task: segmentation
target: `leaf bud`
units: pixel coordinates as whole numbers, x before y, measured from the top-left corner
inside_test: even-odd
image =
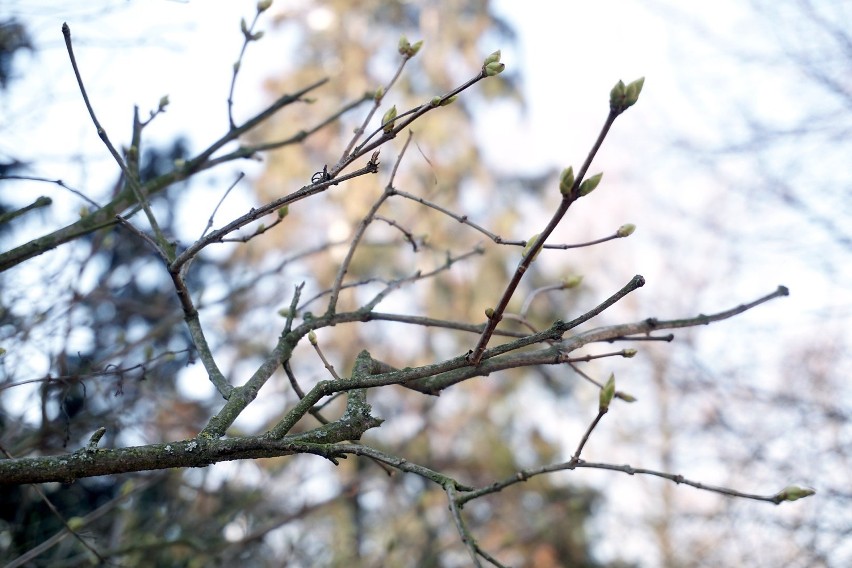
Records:
[[[169,104],[170,103],[168,95],[163,95],[160,99],[158,104],[158,108],[160,111],[164,111],[165,109]]]
[[[486,76],[494,76],[500,74],[505,68],[505,64],[498,62],[493,62],[488,64],[484,67]]]
[[[382,128],[385,133],[389,133],[393,130],[394,126],[394,121],[397,115],[397,110],[394,104],[385,114],[382,119]]]
[[[625,91],[624,104],[625,108],[631,106],[637,102],[643,87],[645,78],[641,77],[627,85]]]
[[[501,56],[501,50],[497,50],[492,53],[485,58],[483,65],[483,67],[487,67],[489,64],[494,63],[500,62]]]
[[[600,182],[602,178],[602,172],[587,179],[582,182],[579,188],[579,196],[585,196],[592,192],[596,188]]]
[[[288,215],[289,211],[289,206],[285,205],[277,210],[277,214],[279,219],[282,219]]]
[[[625,224],[620,226],[616,233],[617,238],[622,238],[626,237],[630,235],[635,231],[636,227],[634,224]]]
[[[611,402],[615,394],[615,383],[614,374],[611,374],[605,385],[600,391],[599,404],[599,411],[604,412],[608,409]]]
[[[316,334],[314,330],[311,330],[308,335],[309,343],[310,341],[311,345],[316,346],[318,342],[317,343],[317,338]]]
[[[575,288],[580,285],[583,279],[583,275],[573,275],[562,280],[562,285],[567,289]]]
[[[790,502],[816,494],[815,490],[809,488],[805,488],[795,485],[790,485],[785,488],[775,496],[778,501],[790,501]]]
[[[265,11],[270,8],[273,2],[273,0],[259,0],[257,3],[257,13],[261,13]]]
[[[539,237],[540,233],[536,233],[531,237],[528,240],[522,252],[522,257],[526,258],[533,247],[536,243]],[[534,260],[538,253],[531,259]]]
[[[575,179],[572,165],[564,170],[563,171],[560,177],[560,183],[559,187],[560,191],[563,196],[567,196],[569,195],[574,184]]]
[[[485,310],[485,314],[488,319],[490,319],[493,317],[494,313],[494,309],[490,307]]]
[[[629,349],[624,349],[622,352],[622,356],[626,358],[633,358],[638,352],[637,350],[632,348],[627,348]]]
[[[628,403],[636,402],[636,397],[627,393],[618,390],[615,394],[615,398],[618,398]]]
[[[373,99],[376,101],[381,101],[384,95],[385,91],[384,86],[379,86],[375,91],[373,95]]]
[[[456,101],[458,97],[457,95],[453,95],[453,96],[448,97],[441,102],[439,106],[446,106],[451,104]]]
[[[623,104],[626,93],[626,89],[625,85],[621,79],[616,84],[611,90],[610,95],[610,105],[613,109],[621,107]]]
[[[398,52],[402,55],[406,55],[409,50],[411,49],[411,45],[405,35],[401,35],[398,44]]]

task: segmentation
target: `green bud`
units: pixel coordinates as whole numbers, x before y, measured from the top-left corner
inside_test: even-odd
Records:
[[[385,93],[384,86],[379,86],[375,91],[373,95],[373,99],[376,101],[381,101]]]
[[[453,95],[453,96],[448,97],[441,102],[439,106],[446,106],[451,104],[456,101],[458,97],[457,95]]]
[[[573,275],[562,280],[562,285],[563,283],[564,288],[569,289],[574,288],[580,285],[583,279],[583,275]]]
[[[616,233],[616,237],[622,238],[626,237],[630,235],[635,231],[636,227],[634,224],[625,224],[620,226]]]
[[[413,57],[418,53],[421,48],[423,44],[423,40],[420,40],[411,45],[407,53],[408,57]]]
[[[397,111],[395,105],[394,105],[385,113],[382,119],[382,127],[385,133],[389,133],[393,130],[394,126],[394,121],[397,115]]]
[[[622,352],[622,356],[626,358],[633,358],[638,352],[637,350],[632,348],[627,348],[629,349],[624,349]]]
[[[489,64],[494,63],[500,62],[501,56],[501,50],[496,50],[484,59],[483,67],[487,67]]]
[[[278,310],[278,315],[285,318],[290,317],[292,311],[288,308],[283,308]]]
[[[622,80],[619,80],[616,84],[611,90],[610,95],[610,104],[611,108],[617,108],[622,106],[623,102],[626,92],[626,88]]]
[[[494,76],[500,74],[505,68],[505,64],[498,62],[489,63],[484,67],[486,76]]]
[[[160,111],[164,111],[165,109],[169,104],[169,95],[165,95],[160,98],[158,105],[158,107]]]
[[[616,393],[615,391],[615,398],[618,398],[628,403],[631,403],[636,402],[637,398],[627,393],[621,391],[617,391]]]
[[[254,41],[258,41],[259,40],[263,37],[265,32],[261,30],[252,34],[249,36],[250,40]]]
[[[627,85],[625,92],[624,103],[625,107],[631,106],[637,102],[643,87],[645,78],[643,77],[634,81]]]
[[[775,496],[778,501],[795,501],[815,494],[815,490],[809,488],[805,488],[795,485],[789,485]]]
[[[259,0],[257,3],[257,13],[261,13],[265,11],[271,7],[273,0]]]
[[[411,46],[406,36],[401,34],[398,44],[398,52],[402,55],[406,55],[411,48]]]
[[[289,211],[289,207],[286,205],[277,210],[277,214],[279,219],[282,219],[288,215]]]
[[[539,237],[540,233],[537,233],[528,239],[528,240],[522,252],[522,257],[526,258],[532,248],[536,243]],[[538,253],[531,259],[534,260]],[[540,248],[539,251],[540,253]]]
[[[440,96],[434,96],[430,101],[430,106],[435,107],[441,106],[442,101],[442,97]]]
[[[611,374],[605,385],[600,391],[599,404],[599,409],[601,412],[608,410],[610,404],[615,394],[615,383],[614,374]]]
[[[240,23],[240,28],[243,34],[247,36],[248,30],[247,23],[245,19],[246,18],[241,18]]]
[[[81,517],[75,516],[70,518],[66,522],[67,526],[70,531],[75,532],[81,529],[86,525],[86,521]]]
[[[89,215],[89,208],[86,206],[80,206],[78,213],[81,218],[85,217]]]
[[[311,330],[308,335],[309,343],[310,341],[311,345],[316,346],[317,344],[317,338],[316,333],[312,330]]]
[[[494,313],[494,309],[490,307],[485,310],[485,314],[488,319],[490,319],[493,317]]]
[[[602,172],[587,179],[582,182],[579,188],[579,196],[585,196],[592,192],[596,188],[600,182],[602,178]]]
[[[563,171],[560,177],[560,183],[559,187],[560,191],[563,196],[567,196],[569,195],[574,184],[575,179],[572,165],[564,170]]]

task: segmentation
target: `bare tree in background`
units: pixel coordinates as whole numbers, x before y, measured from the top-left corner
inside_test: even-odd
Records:
[[[68,52],[93,127],[120,171],[120,181],[106,200],[56,180],[25,177],[75,193],[82,200],[79,219],[0,253],[3,284],[2,483],[21,485],[99,478],[102,490],[38,485],[5,493],[8,526],[17,528],[8,547],[12,566],[23,565],[47,553],[72,565],[98,559],[140,564],[155,558],[172,565],[249,562],[272,564],[285,555],[295,564],[461,565],[466,564],[594,565],[582,527],[596,496],[552,481],[558,474],[590,469],[656,477],[720,494],[777,504],[813,494],[797,485],[759,495],[710,485],[671,472],[583,459],[583,452],[607,412],[635,399],[617,388],[613,374],[597,376],[587,362],[636,356],[636,345],[660,345],[673,339],[667,331],[720,322],[787,293],[783,285],[757,299],[714,313],[595,326],[592,320],[645,283],[638,274],[618,290],[544,302],[553,291],[577,290],[580,278],[536,283],[536,267],[552,251],[598,245],[632,235],[629,223],[589,243],[553,243],[547,239],[578,199],[589,199],[602,179],[589,168],[615,122],[638,100],[644,81],[618,82],[609,95],[609,112],[582,165],[566,168],[547,190],[555,202],[547,221],[529,228],[527,239],[507,237],[511,211],[495,230],[478,222],[487,216],[465,200],[470,171],[487,176],[465,153],[466,174],[443,175],[466,129],[457,122],[445,133],[426,129],[433,116],[456,111],[476,90],[503,79],[499,50],[470,66],[469,77],[448,81],[432,61],[428,77],[409,64],[428,58],[429,48],[402,38],[381,84],[364,83],[344,102],[322,96],[330,79],[301,77],[266,108],[243,121],[236,114],[231,88],[225,134],[195,154],[180,140],[167,149],[145,149],[145,130],[170,104],[166,96],[149,113],[135,109],[127,147],[116,145],[85,90],[86,63],[75,58],[70,27],[62,27]],[[515,434],[478,420],[531,415],[548,398],[532,399],[518,385],[536,377],[549,388],[592,392],[585,429],[576,433],[568,456],[532,429],[518,445],[507,438]],[[217,200],[181,202],[190,181],[235,161],[273,154],[255,206],[222,223]],[[159,471],[208,465],[248,459],[223,482],[191,483],[192,469],[184,477]],[[216,395],[194,400],[176,389],[176,376],[189,364],[199,365]],[[188,207],[210,218],[200,238],[181,240],[179,210]],[[256,23],[272,2],[260,1],[254,19],[241,23],[246,48],[263,38]],[[15,392],[28,388],[39,397],[39,411],[16,416]],[[5,216],[6,223],[20,222],[50,201],[38,200]],[[82,330],[99,349],[73,352],[73,334]],[[33,350],[50,359],[48,374],[34,376]],[[427,173],[407,167],[420,143]],[[434,176],[455,187],[447,193],[428,191]],[[293,524],[303,528],[297,538],[271,540]],[[337,84],[338,96],[363,75],[356,73]],[[340,475],[332,482],[319,458],[339,467]],[[49,302],[33,296],[33,289],[49,291]],[[53,533],[37,521],[55,518]],[[229,246],[225,260],[211,250]],[[506,393],[533,407],[520,409]],[[582,381],[566,388],[566,374]],[[468,64],[475,45],[464,44]],[[236,175],[225,195],[244,180]],[[244,58],[234,65],[234,85]],[[38,269],[38,287],[27,283]]]
[[[759,355],[751,342],[733,346],[726,342],[700,348],[701,337],[686,338],[697,348],[690,352],[653,350],[644,362],[658,390],[650,404],[661,409],[644,427],[658,433],[660,462],[677,469],[696,462],[726,473],[726,484],[761,481],[796,468],[819,489],[822,501],[782,517],[735,502],[678,501],[676,491],[649,489],[654,505],[640,531],[654,543],[663,564],[682,566],[728,565],[847,566],[852,560],[849,538],[849,392],[844,371],[852,364],[852,346],[844,330],[850,327],[850,203],[850,69],[852,65],[852,38],[845,24],[852,16],[848,3],[791,2],[780,4],[757,1],[736,6],[742,12],[729,28],[707,25],[698,11],[666,1],[645,2],[660,14],[671,31],[669,41],[690,58],[681,62],[683,92],[709,127],[703,130],[673,122],[667,152],[683,194],[695,187],[709,187],[708,207],[683,208],[677,212],[696,232],[687,244],[660,230],[660,238],[672,247],[666,264],[674,276],[688,265],[723,275],[732,286],[771,266],[793,269],[809,289],[813,311],[798,314]],[[684,306],[719,292],[697,269],[677,280]],[[676,210],[670,196],[660,195],[658,206],[668,211]],[[751,334],[770,333],[770,329],[753,325]],[[745,531],[752,536],[747,546],[740,540]]]

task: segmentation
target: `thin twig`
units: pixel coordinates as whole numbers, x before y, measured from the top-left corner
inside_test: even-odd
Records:
[[[545,242],[567,212],[572,203],[579,198],[579,187],[593,159],[618,115],[615,111],[610,111],[596,141],[579,171],[571,190],[562,199],[559,206],[547,225],[541,232],[536,240],[520,261],[516,270],[506,287],[498,303],[493,309],[493,315],[489,318],[488,323],[479,340],[469,356],[470,363],[476,366],[480,363],[488,343],[492,335],[521,280]]]
[[[462,542],[466,547],[471,557],[474,566],[481,568],[482,564],[480,562],[476,544],[474,539],[466,526],[462,517],[461,510],[457,500],[457,491],[453,483],[448,483],[444,488],[448,499],[450,511]]]
[[[339,267],[331,291],[326,314],[331,316],[335,313],[340,292],[344,277],[348,271],[357,248],[367,229],[381,206],[392,194],[392,184],[400,163],[413,135],[410,131],[409,135],[398,155],[385,190],[373,204],[370,209],[360,222],[353,236],[345,257]]]
[[[239,172],[237,177],[231,185],[226,190],[212,212],[204,229],[200,237],[202,239],[212,227],[215,216],[222,204],[229,194],[245,176],[245,172]]]
[[[96,548],[85,540],[78,532],[78,531],[70,526],[67,521],[52,502],[38,485],[33,484],[32,488],[53,514],[70,534],[75,538],[98,559],[101,564],[106,562],[105,558],[100,554]],[[21,566],[34,557],[26,557],[29,555],[23,555],[11,563],[6,565],[6,568]],[[13,459],[13,456],[4,448],[0,445],[0,449],[7,459]]]

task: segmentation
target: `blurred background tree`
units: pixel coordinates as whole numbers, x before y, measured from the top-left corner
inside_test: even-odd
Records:
[[[105,426],[105,446],[191,438],[199,431],[217,398],[206,386],[174,380],[195,358],[167,276],[153,269],[149,246],[123,228],[93,233],[38,260],[46,267],[35,284],[46,294],[44,303],[33,302],[26,274],[15,270],[4,283],[2,319],[7,356],[3,360],[3,445],[10,455],[49,454],[84,445],[93,430]],[[199,566],[245,563],[256,565],[323,565],[442,566],[467,562],[454,528],[447,523],[445,494],[415,479],[388,475],[371,464],[351,460],[334,469],[297,457],[193,471],[82,480],[72,487],[48,486],[44,491],[65,519],[86,519],[82,534],[103,555],[130,565]],[[327,75],[334,79],[304,114],[281,114],[250,135],[253,141],[283,138],[316,125],[310,121],[375,92],[393,73],[400,34],[424,40],[429,51],[387,96],[401,109],[447,91],[480,65],[485,52],[514,41],[513,29],[495,14],[489,2],[453,2],[436,7],[390,2],[357,5],[345,2],[318,2],[279,9],[271,33],[288,37],[296,44],[289,73],[269,78],[265,87],[273,97]],[[274,311],[290,302],[295,284],[305,281],[304,300],[330,287],[347,238],[381,188],[358,179],[342,193],[293,206],[274,236],[198,260],[192,269],[203,315],[219,317],[220,333],[210,340],[231,349],[220,363],[226,376],[239,377],[259,361],[284,321]],[[481,484],[558,453],[534,428],[516,430],[511,426],[520,410],[504,403],[523,374],[511,373],[497,384],[477,383],[436,401],[405,389],[379,397],[374,403],[384,417],[402,425],[373,442],[408,454],[409,459],[450,467],[458,474]],[[497,177],[484,162],[470,122],[485,117],[490,100],[507,100],[520,106],[519,76],[510,72],[471,97],[460,99],[435,120],[418,125],[409,159],[397,183],[448,208],[473,211],[479,222],[510,237],[518,219],[515,199],[492,192],[498,184],[536,195],[541,187]],[[537,490],[534,500],[512,490],[486,504],[471,504],[474,530],[488,535],[482,544],[519,564],[595,566],[585,528],[598,494],[541,478],[529,484]],[[370,251],[352,263],[353,279],[389,279],[442,266],[457,250],[480,252],[482,236],[412,203],[393,203],[385,215],[399,224],[370,234]],[[88,563],[88,555],[73,538],[64,538],[61,521],[32,489],[17,488],[3,495],[4,558],[52,566]],[[515,261],[494,255],[404,295],[399,312],[476,321]],[[320,165],[334,162],[362,117],[346,116],[306,142],[270,153],[264,167],[241,197],[261,203],[302,186]],[[402,365],[426,362],[452,353],[451,342],[474,340],[468,332],[406,332],[406,342],[392,341],[399,324],[373,324],[322,337],[324,348],[337,369],[345,369],[364,345],[373,345],[375,357]],[[154,205],[165,234],[189,240],[186,217],[198,210],[196,189],[176,186]],[[191,142],[179,137],[162,148],[146,147],[142,157],[142,181],[154,178],[189,156]],[[290,384],[284,375],[266,385],[269,409],[296,401]],[[323,377],[310,357],[292,371],[305,389]],[[27,190],[44,188],[36,161],[21,172]],[[272,411],[237,428],[259,432],[277,417]],[[107,199],[122,183],[118,179],[99,194],[85,190],[96,201]],[[354,307],[357,296],[376,289],[362,286],[341,300]],[[514,445],[534,448],[519,462]],[[14,395],[33,384],[27,403]],[[476,279],[493,282],[495,286],[471,286]],[[50,369],[33,381],[44,362]],[[32,555],[42,542],[52,546]],[[41,359],[22,355],[40,351]]]
[[[711,333],[683,332],[676,347],[649,345],[636,360],[591,365],[597,375],[615,371],[640,399],[589,449],[617,460],[687,474],[709,473],[717,484],[754,488],[789,478],[815,483],[827,499],[776,510],[663,484],[576,472],[536,478],[524,486],[468,505],[472,528],[485,548],[512,565],[593,566],[625,560],[641,565],[845,566],[848,562],[848,392],[837,369],[849,368],[848,289],[848,206],[848,40],[839,22],[848,21],[845,4],[788,3],[783,9],[755,2],[729,28],[704,24],[705,13],[670,2],[602,3],[606,18],[578,12],[551,34],[543,20],[559,20],[548,10],[531,10],[523,32],[508,7],[486,2],[314,2],[277,5],[264,42],[250,46],[243,66],[269,65],[262,91],[269,99],[323,76],[333,77],[311,106],[278,115],[246,140],[281,139],[317,125],[312,120],[371,94],[393,74],[399,34],[426,44],[385,102],[406,109],[458,84],[497,46],[521,54],[532,34],[548,38],[552,48],[527,54],[547,68],[561,105],[548,118],[565,126],[547,144],[559,150],[560,160],[520,171],[488,156],[489,134],[475,125],[498,123],[520,157],[524,139],[505,117],[525,114],[527,65],[509,65],[507,73],[418,124],[396,187],[459,212],[506,239],[528,239],[557,202],[554,171],[574,157],[564,139],[586,144],[583,126],[568,112],[589,113],[578,97],[591,88],[582,65],[608,66],[592,44],[576,45],[575,25],[597,30],[623,51],[638,50],[611,30],[635,27],[627,12],[639,5],[660,16],[673,59],[683,52],[676,92],[659,87],[656,121],[608,140],[607,177],[621,185],[559,235],[560,243],[596,239],[625,221],[636,221],[647,242],[622,241],[570,255],[545,250],[510,309],[517,313],[532,290],[579,272],[587,277],[580,289],[536,296],[526,323],[542,326],[593,303],[638,271],[666,293],[631,297],[603,321],[710,311],[775,284],[780,263],[798,267],[808,296],[822,297],[799,315],[725,323],[723,335],[777,339],[732,342]],[[44,255],[37,274],[6,273],[2,285],[2,387],[49,375],[51,381],[2,390],[2,445],[14,456],[83,446],[93,429],[107,425],[106,445],[193,437],[218,399],[197,372],[169,281],[151,266],[151,251],[120,228]],[[373,463],[350,460],[335,470],[308,456],[230,464],[153,476],[119,476],[45,489],[67,519],[102,511],[82,533],[128,565],[252,564],[429,566],[464,565],[468,561],[447,518],[445,496],[412,476],[386,476]],[[373,403],[390,426],[370,434],[372,443],[479,483],[566,457],[587,420],[593,394],[564,371],[513,371],[465,383],[436,399],[401,389],[383,391]],[[245,378],[279,332],[296,283],[305,282],[299,313],[323,307],[308,300],[329,287],[353,229],[382,189],[377,181],[355,180],[342,191],[298,203],[266,237],[201,256],[192,271],[203,317],[222,326],[212,339],[226,377]],[[384,311],[480,322],[518,258],[465,226],[400,198],[380,213],[398,224],[373,224],[348,277],[372,282],[344,291],[343,306],[357,306],[393,279],[442,266],[448,251],[487,251],[386,300]],[[247,180],[217,174],[170,193],[156,207],[167,233],[186,243],[197,238],[226,188],[236,183],[224,204],[237,210],[291,192],[336,159],[364,114],[355,111],[303,142],[269,153],[262,165],[246,165]],[[322,330],[320,341],[332,364],[344,373],[365,344],[378,359],[403,366],[441,360],[471,342],[469,334],[374,322]],[[54,535],[61,526],[31,490],[5,492],[2,518],[11,536],[3,555],[13,558]],[[15,243],[87,205],[59,188],[2,181],[0,203],[32,203],[37,191],[49,192],[58,205],[25,218],[0,235]],[[283,372],[262,391],[263,410],[236,424],[243,433],[262,431],[296,396]],[[55,156],[29,156],[2,142],[4,173],[54,177]],[[79,152],[80,189],[96,200],[107,199],[119,182],[95,176],[96,159]],[[195,131],[185,142],[172,135],[142,155],[149,167],[167,166],[197,144]],[[48,566],[88,562],[80,544],[68,538],[34,560]],[[292,374],[305,389],[328,376],[307,350],[295,357]],[[165,46],[182,32],[166,27],[118,47]],[[18,61],[44,49],[19,15]],[[235,113],[249,115],[258,86],[246,80],[237,83]],[[227,123],[218,115],[183,126],[194,130]],[[236,18],[219,38],[239,37]],[[168,73],[166,59],[152,59],[149,67]],[[209,89],[224,110],[224,91]],[[689,101],[688,112],[673,102],[676,95]],[[126,8],[104,3],[106,15]],[[230,59],[213,62],[229,72]]]

